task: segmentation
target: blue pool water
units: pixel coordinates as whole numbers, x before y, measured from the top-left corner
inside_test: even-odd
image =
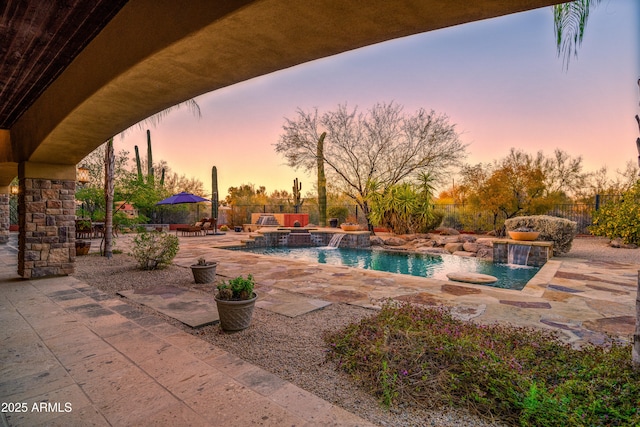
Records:
[[[447,280],[446,274],[452,272],[473,272],[491,275],[498,278],[498,282],[488,285],[495,287],[518,290],[523,289],[527,282],[538,272],[540,268],[523,266],[514,266],[506,264],[495,264],[490,261],[474,258],[463,257],[445,254],[435,255],[408,253],[402,253],[379,250],[315,247],[294,248],[284,247],[269,247],[267,248],[243,248],[239,250],[253,253],[269,255],[310,262],[354,267],[403,274]]]

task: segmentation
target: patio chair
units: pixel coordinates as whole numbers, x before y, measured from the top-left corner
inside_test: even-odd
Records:
[[[191,236],[202,235],[203,231],[203,224],[200,220],[198,223],[197,221],[194,225],[183,227],[179,227],[176,229],[176,233],[181,232],[183,236],[188,235],[186,236]]]

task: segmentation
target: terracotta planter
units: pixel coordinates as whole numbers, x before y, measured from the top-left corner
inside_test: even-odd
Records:
[[[201,284],[212,283],[215,281],[217,262],[210,262],[205,265],[201,265],[195,264],[190,266],[193,274],[194,279],[196,284]]]
[[[508,231],[508,233],[511,239],[515,240],[524,241],[532,241],[537,239],[540,233],[536,231],[524,232],[512,231]]]
[[[76,255],[77,256],[83,256],[88,254],[91,246],[91,241],[77,240],[75,241]]]
[[[358,231],[360,227],[358,224],[341,224],[340,226],[343,231]]]
[[[221,300],[216,297],[215,299],[219,316],[221,328],[226,331],[236,331],[245,329],[250,326],[253,311],[257,297],[257,293],[253,292],[253,298],[248,300]]]

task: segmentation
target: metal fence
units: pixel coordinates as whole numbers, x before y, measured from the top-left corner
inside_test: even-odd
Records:
[[[466,205],[454,204],[434,205],[435,210],[443,215],[442,226],[461,230],[477,232],[487,232],[501,226],[506,218],[503,214],[494,215],[490,212],[477,210]],[[580,203],[558,204],[544,214],[567,219],[577,222],[577,234],[589,234],[588,228],[592,223],[592,215],[594,211],[607,201],[616,200],[611,198],[599,198],[593,203]],[[232,225],[238,225],[251,223],[251,213],[294,213],[294,207],[287,205],[235,205],[228,211],[227,224]],[[327,220],[331,217],[339,217],[340,221],[344,221],[348,217],[364,224],[366,219],[359,208],[355,205],[342,205],[338,206],[329,206]],[[318,211],[316,205],[301,206],[299,213],[309,213],[309,223],[318,224]],[[339,211],[341,215],[331,215]]]
[[[501,225],[506,218],[502,215],[473,209],[466,205],[454,204],[434,205],[435,210],[442,213],[443,217],[442,226],[462,230],[478,232],[494,230],[496,224]],[[592,223],[592,215],[599,207],[608,202],[619,200],[620,196],[603,196],[597,195],[593,203],[573,203],[556,205],[545,214],[576,221],[578,234],[589,234],[588,228]],[[251,223],[251,213],[295,213],[295,207],[290,204],[272,204],[270,205],[235,205],[228,209],[221,210],[220,214],[225,216],[224,222],[230,226]],[[349,219],[366,225],[366,219],[357,205],[329,205],[327,211],[327,220],[332,217],[337,217],[342,222]],[[319,215],[317,205],[313,204],[301,205],[297,212],[309,214],[309,223],[318,225]],[[17,197],[10,197],[10,224],[18,224]],[[165,211],[162,220],[166,222],[175,222],[179,218],[171,216]],[[175,214],[180,216],[179,221],[187,221],[184,217],[187,213],[181,211]],[[199,214],[195,213],[191,216],[195,218]]]
[[[476,210],[464,205],[436,205],[435,209],[443,214],[442,226],[453,228],[458,230],[462,230],[478,232],[494,230],[502,225],[506,219],[505,215],[501,213],[495,215],[490,212]],[[553,206],[545,215],[568,219],[577,222],[577,234],[589,234],[588,228],[592,223],[592,216],[596,209],[596,204],[580,203],[575,203],[571,204],[558,204]]]

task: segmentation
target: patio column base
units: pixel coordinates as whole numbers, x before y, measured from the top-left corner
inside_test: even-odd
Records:
[[[72,274],[74,270],[75,252],[75,165],[59,165],[25,162],[20,164],[18,169],[19,185],[18,203],[19,229],[18,274],[25,278],[34,278]]]

